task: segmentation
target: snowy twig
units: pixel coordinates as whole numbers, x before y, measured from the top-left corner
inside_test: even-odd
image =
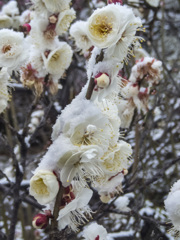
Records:
[[[90,100],[91,96],[92,96],[93,90],[95,86],[94,78],[92,76],[91,79],[90,79],[86,95],[86,99],[89,100]],[[104,56],[104,52],[102,49],[101,52],[97,57],[96,59],[96,63],[97,63],[103,60]]]

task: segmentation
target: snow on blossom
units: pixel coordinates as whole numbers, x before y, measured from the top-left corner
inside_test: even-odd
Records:
[[[2,68],[0,71],[0,113],[2,113],[7,106],[8,100],[9,100],[8,85],[8,81],[10,77],[7,71],[7,68]]]
[[[89,81],[90,81],[91,77],[93,77],[95,82],[95,85],[94,90],[92,96],[92,100],[95,100],[97,97],[100,102],[104,98],[108,98],[114,95],[118,95],[119,92],[121,88],[122,83],[122,79],[121,78],[118,74],[119,70],[123,67],[123,63],[119,63],[117,60],[112,58],[106,59],[97,63],[96,62],[96,57],[100,54],[99,49],[95,47],[92,52],[91,58],[90,59],[87,65],[87,73]],[[96,77],[97,79],[101,73],[107,75],[109,78],[109,84],[105,84],[107,85],[103,87],[98,86]]]
[[[111,139],[112,129],[111,124],[108,119],[93,102],[87,100],[80,96],[78,96],[72,101],[71,105],[67,106],[62,112],[62,113],[56,122],[53,133],[52,132],[53,139],[57,137],[57,132],[62,133],[69,138],[73,145],[77,146],[81,146],[96,145],[100,146],[104,149],[108,149],[109,142]]]
[[[115,201],[114,204],[117,210],[127,212],[131,210],[128,206],[128,205],[130,201],[128,197],[126,196],[122,196],[118,197]]]
[[[24,38],[23,33],[12,31],[14,30],[6,29],[2,29],[0,32],[1,37],[0,40],[0,67],[8,67],[10,71],[11,70],[15,70],[18,67],[26,60],[27,56],[27,48],[26,43]]]
[[[133,67],[131,71],[131,74],[129,80],[133,83],[134,83],[143,79],[144,77],[147,82],[151,83],[151,85],[158,84],[159,80],[160,80],[162,67],[162,62],[151,57],[144,57],[140,59],[139,59]]]
[[[78,231],[78,227],[81,225],[85,224],[88,220],[87,216],[88,217],[91,218],[91,211],[89,207],[87,205],[91,198],[93,193],[92,190],[91,190],[87,188],[82,188],[82,189],[78,191],[75,188],[74,191],[75,199],[73,200],[69,203],[63,208],[59,211],[58,222],[58,226],[59,230],[61,230],[65,228],[67,226],[73,230],[74,231]]]
[[[70,9],[68,9],[63,11],[59,13],[58,18],[56,25],[55,32],[56,30],[57,35],[61,35],[65,33],[66,33],[70,26],[71,22],[75,19],[75,14],[76,16],[74,9],[72,8]]]
[[[101,225],[100,225],[95,222],[92,223],[88,225],[88,226],[84,228],[83,235],[84,239],[87,240],[106,240],[107,238],[107,232],[105,228]]]
[[[83,54],[84,53],[92,46],[92,42],[91,41],[87,35],[87,31],[86,27],[87,23],[84,21],[79,21],[75,22],[75,23],[71,25],[70,31],[70,35],[74,38],[76,46],[79,48],[77,49],[82,49]]]
[[[178,180],[172,187],[169,194],[168,195],[167,199],[164,201],[165,207],[170,219],[172,222],[174,227],[173,227],[172,231],[171,229],[172,233],[174,233],[178,234],[179,237],[180,235],[180,204],[179,200],[180,196],[180,180]]]
[[[9,1],[7,4],[3,5],[1,13],[2,11],[2,13],[7,15],[13,17],[16,15],[19,15],[19,10],[17,6],[17,2],[15,1]]]
[[[36,171],[39,170],[44,169],[48,169],[52,171],[56,170],[60,170],[57,167],[57,163],[61,160],[64,164],[68,158],[73,154],[71,153],[77,149],[77,147],[72,144],[69,138],[68,138],[63,135],[59,135],[50,146],[48,149],[48,150],[44,156],[43,157]]]
[[[54,174],[54,173],[48,170],[36,170],[35,174],[33,176],[30,181],[30,191],[29,189],[30,195],[32,195],[41,205],[46,204],[54,200],[59,190],[59,184],[57,180],[57,178]]]

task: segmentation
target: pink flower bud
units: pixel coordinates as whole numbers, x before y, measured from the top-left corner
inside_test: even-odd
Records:
[[[95,77],[94,79],[95,83],[97,86],[97,87],[102,88],[102,89],[107,87],[109,86],[111,81],[110,80],[109,75],[106,73],[98,73]]]
[[[32,224],[34,228],[39,229],[45,229],[47,226],[49,222],[49,216],[44,214],[40,214],[40,213],[36,215],[33,219]]]
[[[122,172],[124,176],[128,174],[128,170],[127,169],[123,169]]]
[[[112,4],[121,3],[119,4],[123,5],[123,0],[108,0],[107,2],[108,4]]]
[[[23,27],[28,34],[31,30],[31,28],[30,24],[26,23],[22,25],[24,26]]]

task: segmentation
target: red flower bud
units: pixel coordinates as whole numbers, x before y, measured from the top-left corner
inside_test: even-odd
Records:
[[[100,239],[99,234],[95,239],[95,240],[99,240]]]
[[[26,24],[23,24],[23,27],[27,33],[29,33],[31,29],[31,27],[28,23],[24,23]]]
[[[44,214],[40,214],[40,213],[36,215],[33,219],[32,224],[34,228],[39,229],[45,229],[47,226],[49,222],[49,216]]]
[[[108,0],[107,2],[108,4],[112,4],[121,3],[119,4],[123,5],[123,0]]]

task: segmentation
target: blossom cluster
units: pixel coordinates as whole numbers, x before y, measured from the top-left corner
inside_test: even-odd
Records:
[[[75,13],[74,9],[70,8],[70,1],[52,1],[52,3],[45,1],[33,0],[33,5],[31,6],[31,10],[26,10],[20,15],[16,1],[11,1],[5,5],[4,5],[0,14],[0,36],[1,34],[0,43],[0,67],[6,67],[10,76],[14,70],[19,73],[21,82],[27,87],[33,89],[38,96],[40,96],[44,90],[44,86],[48,88],[51,94],[55,94],[61,86],[58,82],[60,78],[64,77],[65,70],[70,66],[73,53],[70,45],[63,41],[59,41],[59,36],[66,35],[71,23],[75,17]]]
[[[79,226],[85,224],[93,213],[88,205],[93,193],[89,186],[98,192],[102,202],[107,203],[117,194],[122,191],[122,184],[124,177],[128,172],[128,168],[131,162],[132,148],[123,138],[119,130],[124,120],[120,110],[124,107],[121,100],[126,101],[126,106],[131,98],[135,102],[133,106],[143,109],[143,103],[144,97],[140,98],[140,94],[142,90],[140,86],[144,80],[149,83],[148,90],[158,81],[160,72],[160,62],[150,58],[146,59],[141,59],[133,68],[129,81],[124,79],[120,74],[120,71],[133,53],[133,46],[140,47],[140,42],[144,40],[140,37],[135,36],[137,30],[142,30],[140,17],[136,17],[131,9],[122,5],[122,1],[110,1],[108,5],[94,11],[87,21],[79,21],[73,24],[70,29],[70,34],[74,39],[77,46],[85,55],[89,53],[89,60],[87,64],[87,70],[88,82],[77,97],[64,109],[54,125],[52,135],[52,143],[47,152],[42,159],[33,176],[30,181],[30,194],[35,197],[40,204],[46,205],[46,209],[53,211],[54,206],[58,192],[62,192],[62,198],[59,204],[58,226],[59,230],[63,229],[67,226],[76,232]],[[85,231],[85,239],[106,239],[106,231],[103,233],[105,237],[101,238],[98,234],[92,238],[88,238]],[[49,1],[43,0],[44,8],[50,5]],[[57,1],[52,1],[52,5],[56,8]],[[134,96],[141,102],[140,108]],[[43,4],[40,0],[38,3]]]
[[[119,100],[120,104],[120,108],[119,109],[121,117],[122,123],[121,127],[126,128],[130,126],[135,109],[137,109],[140,114],[140,110],[141,111],[145,114],[147,113],[148,109],[148,103],[149,97],[150,95],[155,93],[155,88],[161,78],[161,74],[162,62],[151,57],[144,57],[136,61],[136,63],[133,67],[128,81],[125,82],[121,92],[121,97],[123,97]]]

